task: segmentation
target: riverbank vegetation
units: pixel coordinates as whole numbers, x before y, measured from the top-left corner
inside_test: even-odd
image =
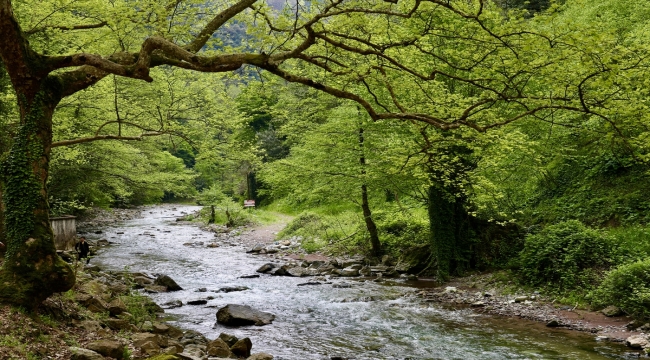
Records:
[[[190,198],[205,206],[204,221],[233,226],[272,220],[274,211],[295,216],[278,238],[300,237],[304,251],[417,259],[416,272],[442,280],[479,271],[504,270],[522,286],[533,287],[561,300],[601,307],[616,305],[626,313],[645,318],[650,317],[650,199],[648,131],[650,56],[650,2],[611,0],[594,3],[581,0],[553,1],[378,2],[350,1],[322,2],[309,9],[241,1],[234,5],[215,4],[215,14],[235,22],[209,21],[200,6],[143,1],[139,9],[152,9],[144,21],[127,3],[111,8],[84,0],[73,7],[37,6],[32,1],[14,2],[0,0],[0,31],[8,40],[0,48],[0,158],[3,162],[3,201],[0,232],[13,260],[28,239],[51,242],[51,231],[39,229],[38,216],[80,213],[93,206],[118,207]],[[69,57],[42,55],[44,63],[21,60],[16,53],[65,54],[79,52]],[[241,208],[243,200],[254,200],[267,214]],[[4,269],[5,273],[35,271],[27,262],[19,269]],[[25,78],[37,78],[33,89],[22,86]]]

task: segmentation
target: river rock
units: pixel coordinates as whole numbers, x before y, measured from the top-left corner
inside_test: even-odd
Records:
[[[557,327],[561,326],[560,322],[556,319],[549,320],[546,324],[547,327]]]
[[[109,318],[110,319],[106,319],[102,322],[109,328],[117,331],[122,330],[127,330],[131,329],[131,325],[128,320],[123,319],[119,319]]]
[[[123,295],[127,293],[128,291],[128,287],[123,283],[114,283],[109,286],[109,288],[113,296]]]
[[[198,300],[193,300],[187,301],[187,304],[190,305],[203,305],[207,304],[208,301],[204,299],[196,299]]]
[[[226,358],[232,357],[233,354],[228,344],[221,339],[218,338],[208,343],[206,351],[208,356],[216,356]]]
[[[635,319],[626,324],[625,327],[629,330],[633,330],[638,328],[644,325],[644,322],[640,320]],[[648,324],[649,325],[650,327],[650,324]]]
[[[166,287],[168,291],[178,291],[183,289],[172,279],[169,276],[165,275],[161,275],[153,282],[157,285],[164,286]]]
[[[313,261],[309,264],[309,268],[312,269],[318,269],[322,266],[327,264],[323,261],[321,261],[315,260],[317,261]]]
[[[254,247],[247,251],[247,253],[258,253],[262,250],[265,249],[265,245],[263,244],[256,244]]]
[[[112,316],[116,316],[121,314],[127,311],[127,307],[121,299],[117,298],[118,299],[114,299],[110,304],[109,302],[108,309],[109,311]]]
[[[148,333],[136,333],[131,336],[131,340],[133,341],[134,346],[138,347],[142,347],[142,345],[148,342],[152,342],[161,347],[167,347],[167,342],[165,338],[160,336],[160,335]]]
[[[359,270],[359,274],[363,276],[370,276],[372,273],[369,266],[364,266]]]
[[[238,278],[240,278],[245,279],[258,278],[261,276],[257,274],[252,274],[254,275],[243,275]]]
[[[97,240],[96,245],[99,246],[108,246],[110,244],[108,240],[106,239],[99,239],[101,240]]]
[[[180,342],[173,340],[168,340],[168,346],[162,351],[166,354],[176,354],[181,353],[184,351],[184,347],[180,344]]]
[[[608,317],[614,317],[623,315],[623,313],[621,309],[615,306],[609,306],[600,311],[602,312],[601,313]]]
[[[159,354],[161,351],[161,347],[157,344],[155,342],[149,341],[139,346],[140,350],[150,356]]]
[[[146,285],[148,286],[144,286],[144,291],[148,293],[164,293],[168,291],[168,289],[166,286],[158,285]]]
[[[245,305],[229,304],[218,310],[216,315],[217,319],[217,322],[226,325],[238,326],[247,325],[255,325],[259,326],[271,324],[275,317],[273,314],[268,313],[257,310]]]
[[[636,349],[641,349],[647,347],[649,344],[648,339],[646,335],[632,335],[626,339],[626,345],[629,347]]]
[[[275,276],[285,276],[289,273],[287,272],[288,268],[287,265],[283,265],[283,266],[273,269],[268,273]]]
[[[255,353],[257,354],[253,354],[245,360],[272,360],[274,359],[273,355],[271,355],[267,353]]]
[[[261,273],[265,273],[270,271],[277,267],[276,266],[276,265],[272,263],[268,263],[263,265],[255,272]]]
[[[226,286],[228,287],[223,287],[217,290],[216,292],[221,292],[226,293],[242,291],[248,290],[251,289],[245,286]]]
[[[139,286],[141,288],[147,285],[151,285],[153,284],[153,280],[147,277],[141,276],[137,276],[133,278],[133,282]]]
[[[403,255],[399,259],[395,267],[395,271],[402,273],[417,273],[425,268],[428,264],[429,256],[431,251],[429,245],[417,245],[419,246],[414,246],[407,249],[403,250]]]
[[[342,268],[346,268],[352,266],[359,265],[363,266],[363,260],[361,259],[337,259],[337,261],[338,267]]]
[[[308,270],[302,267],[294,267],[287,270],[287,275],[295,277],[301,277],[308,276],[309,274]]]
[[[167,333],[170,329],[170,328],[171,327],[166,324],[158,322],[154,322],[152,325],[152,332],[156,334],[163,334]]]
[[[337,273],[341,276],[348,277],[358,276],[359,274],[359,270],[352,266],[339,270]]]
[[[102,313],[108,311],[107,305],[103,301],[96,297],[83,294],[78,294],[75,299],[82,305],[92,312],[97,313]]]
[[[174,301],[170,301],[163,304],[166,308],[171,309],[181,307],[183,306],[183,304],[181,300],[172,300]]]
[[[527,301],[529,299],[528,296],[518,296],[514,298],[514,302],[517,303],[519,303]]]
[[[320,282],[307,282],[303,283],[297,284],[297,286],[309,286],[318,285],[322,285],[322,283]]]
[[[103,360],[104,358],[102,355],[92,350],[75,347],[70,347],[69,349],[71,353],[71,355],[70,359],[73,360]]]
[[[116,341],[110,340],[98,340],[87,344],[87,348],[100,354],[107,357],[111,357],[119,360],[123,360],[124,350],[124,346],[120,343]]]
[[[251,354],[252,344],[251,340],[247,337],[239,340],[232,346],[230,350],[231,350],[233,354],[239,357],[249,357]]]
[[[200,356],[196,356],[195,354],[189,352],[183,351],[182,353],[178,353],[174,355],[177,358],[179,358],[183,360],[202,360],[204,359]]]
[[[232,348],[231,347],[240,340],[235,336],[225,333],[220,333],[218,339],[222,341],[226,344],[228,348]]]

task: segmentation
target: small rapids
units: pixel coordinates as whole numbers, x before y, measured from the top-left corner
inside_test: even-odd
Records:
[[[352,279],[334,279],[333,284],[350,284],[349,288],[330,285],[298,286],[311,278],[275,277],[263,274],[258,278],[244,279],[239,276],[255,274],[255,270],[270,259],[245,253],[246,248],[233,240],[233,245],[223,244],[214,249],[204,246],[214,241],[214,235],[195,226],[176,222],[176,218],[199,208],[194,206],[178,205],[162,205],[145,208],[141,217],[104,229],[102,234],[88,236],[95,239],[104,238],[115,244],[101,249],[91,262],[107,270],[168,274],[185,290],[150,295],[158,304],[176,300],[186,301],[213,298],[205,305],[186,305],[166,311],[169,322],[183,328],[199,331],[209,338],[216,338],[222,331],[241,337],[251,337],[254,352],[268,352],[280,360],[328,359],[334,356],[358,359],[609,359],[626,358],[626,348],[621,345],[597,341],[590,335],[559,329],[549,329],[539,324],[527,321],[478,315],[468,310],[447,309],[435,304],[423,303],[413,295],[418,290],[403,283],[384,284]],[[249,305],[259,310],[275,314],[276,318],[272,325],[260,327],[227,328],[216,323],[216,310],[229,303]],[[250,290],[225,293],[214,292],[226,286],[246,286]],[[186,246],[182,244],[204,242],[203,246]],[[196,292],[205,287],[208,292]]]

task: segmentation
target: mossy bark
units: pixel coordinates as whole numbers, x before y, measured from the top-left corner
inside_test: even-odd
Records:
[[[445,281],[451,274],[458,274],[467,269],[472,249],[472,245],[469,237],[468,220],[468,215],[464,207],[463,199],[446,190],[438,185],[432,185],[428,192],[428,211],[430,223],[432,248],[437,264],[437,275]]]
[[[57,93],[57,82],[46,78],[40,85],[38,90],[31,93],[18,94],[21,113],[21,126],[12,146],[8,157],[3,164],[5,219],[7,252],[3,266],[0,270],[0,301],[30,308],[34,308],[53,293],[66,291],[72,288],[75,282],[74,270],[58,256],[54,244],[54,237],[49,218],[49,208],[46,187],[52,138],[52,115],[60,98]]]

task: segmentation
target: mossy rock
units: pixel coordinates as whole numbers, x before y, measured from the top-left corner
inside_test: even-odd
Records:
[[[144,359],[147,360],[181,360],[181,358],[177,356],[168,354],[159,354],[161,355],[157,355]]]

